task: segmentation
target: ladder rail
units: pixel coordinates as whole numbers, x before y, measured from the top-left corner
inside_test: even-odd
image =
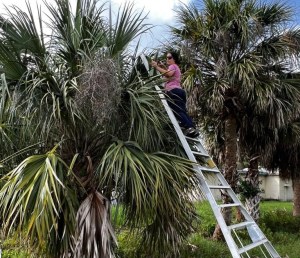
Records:
[[[197,160],[195,156],[195,151],[192,151],[190,146],[188,140],[193,140],[198,143],[197,146],[204,157],[209,158],[213,165],[214,165],[213,161],[211,160],[210,156],[202,145],[199,139],[195,140],[189,137],[186,137],[183,133],[173,112],[169,106],[161,88],[156,85],[155,88],[170,119],[182,145],[188,158],[196,164],[192,166],[197,173],[201,188],[206,197],[209,202],[214,214],[217,221],[221,229],[226,242],[233,258],[240,258],[242,253],[244,253],[248,256],[247,250],[248,251],[257,246],[264,245],[270,255],[274,258],[281,258],[277,252],[270,242],[265,236],[259,228],[256,223],[244,207],[236,195],[228,184],[226,180],[218,168],[204,168],[199,165]],[[221,212],[222,206],[227,207],[224,205],[218,205],[212,193],[211,189],[218,189],[216,188],[222,189],[220,188],[231,190],[227,192],[234,203],[227,205],[228,206],[239,206],[242,214],[247,221],[244,225],[255,225],[258,227],[256,229],[260,235],[262,239],[258,242],[254,242],[246,247],[238,248],[238,247],[231,234],[232,228],[235,234],[234,225],[227,225]],[[207,172],[212,172],[216,174],[219,181],[221,182],[222,186],[209,186],[207,182],[203,173],[206,169]]]
[[[204,175],[199,167],[195,163],[194,168],[198,173],[198,178],[200,182],[202,190],[208,199],[218,222],[222,230],[223,234],[230,249],[232,253],[233,258],[239,258],[240,256],[237,249],[236,245],[233,240],[229,237],[230,233],[227,227],[226,223],[223,218],[220,217],[219,212],[219,208],[213,196],[213,195],[205,181]],[[159,87],[155,86],[161,100],[175,129],[177,134],[186,153],[189,159],[197,164],[197,161],[189,146],[189,145],[175,117],[166,100],[164,95]]]

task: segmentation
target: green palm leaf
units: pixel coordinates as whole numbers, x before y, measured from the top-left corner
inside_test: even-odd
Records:
[[[100,189],[105,186],[109,186],[113,188],[117,194],[119,202],[124,204],[125,214],[129,225],[133,228],[141,226],[145,226],[145,235],[144,242],[150,248],[162,250],[169,245],[174,247],[182,241],[193,229],[192,222],[196,216],[191,199],[198,183],[196,172],[192,169],[192,163],[188,160],[165,153],[160,152],[151,154],[144,152],[135,142],[124,142],[118,141],[109,147],[100,164],[99,169]]]
[[[133,7],[134,5],[131,3],[126,3],[124,6],[119,8],[115,24],[110,24],[108,33],[107,44],[109,47],[109,52],[111,57],[115,56],[123,51],[128,45],[131,42],[139,36],[149,30],[150,26],[144,23],[146,16],[141,13],[143,12],[135,13]]]
[[[151,84],[145,85],[139,82],[134,83],[136,84],[131,84],[131,88],[127,90],[129,97],[130,102],[124,103],[123,108],[129,108],[129,116],[130,128],[128,140],[134,139],[138,142],[146,149],[159,149],[159,147],[162,143],[165,137],[167,136],[162,127],[165,126],[168,120],[165,113],[163,113],[162,108],[159,97],[156,91],[151,86]]]
[[[56,0],[54,5],[46,4],[52,16],[50,18],[52,23],[48,25],[54,30],[53,39],[51,47],[62,59],[68,63],[71,68],[70,72],[74,76],[79,74],[81,62],[84,58],[89,57],[97,51],[104,45],[104,41],[106,29],[103,18],[103,6],[96,6],[97,0],[78,0],[77,3],[75,16],[72,12],[69,1],[64,1]]]
[[[27,234],[35,245],[42,247],[46,240],[51,234],[58,238],[63,236],[58,233],[59,227],[58,222],[62,213],[67,207],[70,223],[73,227],[67,230],[74,230],[75,217],[74,208],[76,204],[76,199],[72,198],[72,190],[63,183],[66,181],[67,173],[69,168],[59,156],[55,153],[56,147],[45,155],[36,155],[28,157],[19,165],[5,176],[2,179],[5,183],[0,192],[0,206],[3,214],[1,214],[5,229],[10,231],[17,222],[21,229],[26,230]],[[65,201],[71,199],[72,204],[66,205]],[[38,241],[34,243],[35,238]]]
[[[0,135],[1,143],[3,144],[1,150],[0,154],[1,154],[0,158],[2,159],[3,158],[5,154],[3,153],[9,154],[11,150],[15,147],[13,141],[13,137],[15,136],[11,127],[8,120],[9,116],[11,98],[4,74],[2,74],[1,77],[1,88],[0,97]]]
[[[0,46],[0,63],[2,63],[2,71],[5,72],[8,79],[16,80],[20,79],[27,70],[26,66],[31,66],[31,68],[35,66],[43,66],[44,61],[42,57],[46,54],[46,50],[43,39],[43,30],[38,31],[30,5],[27,2],[27,8],[28,14],[16,6],[13,6],[12,9],[6,9],[8,13],[8,19],[4,16],[0,14],[0,26],[2,30],[1,37],[2,38]],[[41,13],[39,12],[38,20],[41,25]]]

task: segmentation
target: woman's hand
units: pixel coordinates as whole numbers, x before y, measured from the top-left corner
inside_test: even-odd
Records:
[[[152,60],[150,64],[152,67],[157,68],[158,67],[158,63],[156,61]]]
[[[174,70],[170,71],[165,66],[163,63],[152,60],[150,63],[151,66],[153,67],[162,74],[162,76],[168,77],[172,77],[175,71]]]

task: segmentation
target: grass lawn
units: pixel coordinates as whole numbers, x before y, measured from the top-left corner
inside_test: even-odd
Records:
[[[294,218],[292,215],[292,202],[267,201],[261,202],[261,214],[260,227],[282,258],[300,258],[300,218]],[[215,219],[211,209],[207,202],[197,204],[197,210],[200,216],[201,220],[198,228],[198,232],[190,236],[187,243],[182,247],[180,258],[230,258],[232,257],[225,242],[212,241],[211,237],[214,231],[215,225]],[[133,238],[128,232],[124,231],[119,236],[119,257],[126,258],[140,258],[145,257],[150,258],[149,256],[137,255],[134,254],[135,247],[138,240]],[[156,256],[151,257],[155,258]]]
[[[261,216],[259,226],[281,256],[281,257],[298,258],[300,257],[300,218],[294,218],[292,215],[292,202],[265,201],[260,204]],[[195,234],[191,239],[191,243],[197,246],[198,250],[194,252],[181,257],[187,258],[190,257],[206,258],[210,257],[219,258],[230,258],[231,256],[225,243],[214,242],[214,241],[208,239],[211,237],[214,230],[214,224],[215,222],[213,214],[208,203],[202,203],[196,206],[202,220],[199,234]],[[209,254],[209,250],[214,250],[214,253]],[[223,250],[220,250],[220,245],[222,246]],[[210,245],[206,244],[208,240]]]
[[[261,212],[260,227],[264,233],[271,242],[282,258],[300,258],[300,218],[294,218],[292,215],[292,202],[265,201],[261,203]],[[191,235],[186,243],[182,246],[180,258],[231,258],[227,245],[221,241],[213,241],[211,238],[215,225],[215,220],[208,202],[203,202],[196,205],[200,217],[200,221],[197,232]],[[118,234],[119,247],[117,253],[117,258],[155,258],[159,256],[154,254],[149,256],[142,253],[136,254],[135,251],[137,247],[138,237],[133,236],[125,229],[119,227]],[[26,244],[18,238],[8,238],[3,244],[3,249],[2,258],[22,258],[45,257],[40,255],[34,255],[26,248]],[[123,219],[118,216],[117,224],[120,225]]]

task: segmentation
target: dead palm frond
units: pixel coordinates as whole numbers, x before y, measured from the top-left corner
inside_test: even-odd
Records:
[[[75,241],[75,246],[74,257],[77,258],[84,256],[88,257],[101,258],[113,257],[113,252],[112,248],[111,239],[116,245],[117,241],[113,229],[110,223],[110,207],[109,200],[99,193],[100,192],[95,191],[87,196],[87,197],[81,204],[78,210],[76,218],[77,222],[77,231]]]

